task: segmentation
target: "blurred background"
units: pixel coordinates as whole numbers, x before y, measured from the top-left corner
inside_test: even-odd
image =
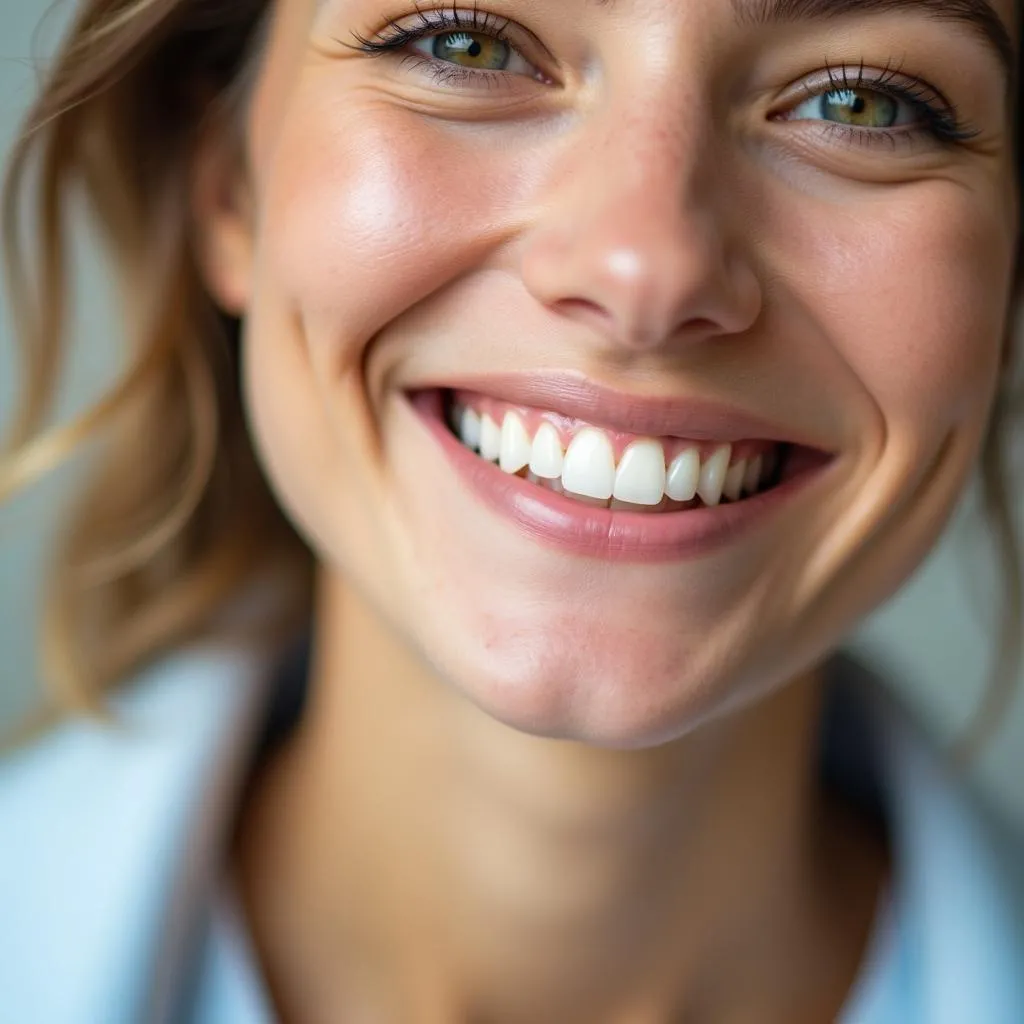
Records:
[[[865,624],[849,646],[876,666],[906,695],[929,730],[943,740],[963,730],[978,703],[992,650],[997,599],[993,557],[972,491],[962,504],[941,545],[904,590]],[[53,535],[80,465],[63,469],[0,510],[0,730],[29,708],[38,691],[34,639],[41,584]],[[76,304],[73,315],[75,339],[55,417],[63,420],[88,406],[112,380],[119,363],[119,339],[101,252],[86,238],[77,259]],[[73,7],[72,0],[4,0],[0,5],[0,155],[7,154],[39,74]],[[986,746],[974,769],[977,781],[994,807],[1024,835],[1024,686],[1022,677],[1009,715]],[[0,423],[6,423],[13,408],[18,378],[17,351],[12,338],[6,298],[0,296]],[[1017,474],[1015,494],[1024,499],[1024,474]],[[1018,513],[1024,521],[1024,500],[1017,500]]]

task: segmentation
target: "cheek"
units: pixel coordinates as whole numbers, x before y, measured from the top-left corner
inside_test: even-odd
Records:
[[[866,202],[855,208],[820,208],[790,235],[801,243],[800,298],[829,344],[875,410],[875,418],[887,444],[896,441],[933,451],[949,433],[962,427],[977,431],[983,425],[998,374],[1009,296],[1013,241],[1007,227],[1006,208],[986,210],[978,200],[949,182],[926,182],[888,202]],[[822,231],[821,217],[828,216],[830,230]]]
[[[429,121],[344,80],[344,72],[327,66],[306,71],[295,86],[278,133],[254,154],[258,199],[254,300],[247,319],[246,386],[254,437],[280,502],[319,552],[359,577],[366,550],[397,551],[384,438],[388,421],[387,385],[397,360],[410,358],[385,342],[395,331],[384,331],[420,302],[478,266],[514,229],[528,175],[527,159],[504,147],[481,145],[478,125],[473,139],[456,124]],[[395,568],[377,564],[372,573],[382,580]]]
[[[507,234],[512,211],[520,202],[519,171],[507,153],[470,140],[457,126],[429,120],[337,82],[332,89],[313,79],[300,86],[276,149],[277,156],[262,195],[261,278],[298,314],[311,345],[329,347],[336,363],[353,364],[374,333],[464,271],[478,264],[481,256]]]

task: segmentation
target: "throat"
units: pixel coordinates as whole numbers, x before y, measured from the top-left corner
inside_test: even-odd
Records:
[[[265,976],[283,1020],[365,1019],[384,1022],[481,1020],[606,1024],[623,1020],[666,1021],[718,997],[722,963],[765,1004],[780,961],[807,963],[822,940],[812,827],[816,684],[812,678],[672,744],[645,751],[610,751],[527,736],[501,725],[446,692],[365,607],[348,595],[326,602],[335,608],[314,659],[310,703],[300,728],[259,780],[240,829],[236,860],[245,907]]]

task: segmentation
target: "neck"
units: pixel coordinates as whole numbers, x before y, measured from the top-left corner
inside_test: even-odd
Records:
[[[654,750],[616,751],[523,735],[487,717],[427,670],[335,576],[323,577],[308,707],[300,728],[260,781],[242,822],[238,852],[243,901],[275,1000],[285,1020],[408,1021],[669,1021],[684,1012],[723,1022],[753,1003],[764,1009],[781,973],[822,958],[823,931],[834,939],[834,891],[841,889],[849,906],[849,877],[836,879],[834,849],[827,852],[814,776],[820,681],[813,673],[752,706]],[[808,1019],[830,1019],[864,941],[870,911],[830,943]],[[878,876],[856,871],[866,898],[859,906],[872,905]],[[779,1019],[795,1020],[791,998]]]

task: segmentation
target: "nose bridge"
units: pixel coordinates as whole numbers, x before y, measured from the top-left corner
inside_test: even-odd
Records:
[[[671,262],[677,274],[699,273],[706,260],[717,260],[724,229],[717,212],[717,203],[712,182],[705,173],[713,143],[701,126],[666,125],[664,119],[659,119],[652,125],[639,122],[634,137],[634,158],[622,180],[632,217],[618,229],[628,238],[635,233],[632,245],[639,252],[659,253],[659,260]]]
[[[653,237],[680,231],[682,219],[700,219],[709,212],[711,196],[706,194],[702,166],[709,150],[705,127],[673,97],[662,93],[649,97],[641,108],[640,97],[621,108],[609,107],[589,128],[590,141],[586,147],[593,155],[584,174],[574,169],[582,199],[596,227],[600,222],[607,231],[620,235],[625,243],[632,235]]]
[[[693,193],[701,189],[703,167],[708,150],[708,130],[697,110],[698,102],[683,103],[678,96],[660,90],[644,100],[639,95],[623,109],[611,107],[593,126],[601,147],[610,181],[617,181],[620,187],[636,189],[642,193],[650,192],[656,185],[664,201],[675,200],[672,204],[676,209],[682,208]]]
[[[706,122],[706,104],[684,96],[680,87],[634,92],[594,113],[566,145],[565,160],[554,176],[555,185],[542,222],[537,224],[523,266],[527,284],[548,306],[586,318],[614,342],[636,348],[661,344],[684,323],[705,334],[742,330],[756,314],[759,293],[750,268],[739,265],[729,252],[729,233],[724,216],[722,167],[716,166],[713,129]]]

